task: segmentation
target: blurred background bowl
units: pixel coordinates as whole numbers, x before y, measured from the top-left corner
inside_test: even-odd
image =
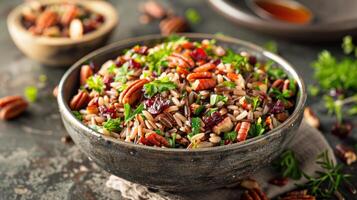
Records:
[[[23,26],[21,20],[22,10],[30,5],[31,2],[26,2],[16,7],[8,16],[7,23],[10,34],[17,47],[28,57],[38,62],[47,66],[63,66],[67,67],[88,53],[102,46],[106,43],[114,29],[118,23],[118,14],[114,7],[109,3],[104,1],[90,0],[74,0],[69,2],[78,4],[92,11],[103,15],[105,19],[103,24],[96,30],[92,32],[83,35],[83,37],[79,39],[74,39],[62,37],[60,38],[55,38],[40,36],[34,36]],[[64,1],[58,0],[49,0],[45,1],[39,1],[44,5],[60,3]]]
[[[238,51],[245,51],[252,55],[256,56],[258,60],[272,60],[288,74],[297,81],[299,92],[296,102],[296,107],[293,113],[285,122],[266,134],[235,144],[202,149],[182,149],[160,148],[134,144],[118,140],[101,134],[86,126],[73,115],[69,107],[68,103],[79,87],[79,75],[81,66],[85,63],[90,62],[98,68],[109,59],[114,59],[126,49],[138,44],[152,46],[163,41],[165,38],[159,35],[148,36],[121,41],[97,50],[78,61],[65,73],[60,82],[58,100],[59,108],[65,127],[74,141],[91,160],[110,173],[130,181],[151,187],[171,191],[191,191],[206,190],[228,186],[248,177],[261,168],[267,165],[280,154],[294,137],[299,127],[306,99],[306,91],[303,81],[291,65],[280,57],[253,44],[240,40],[223,36],[217,36],[206,34],[182,34],[193,41],[201,41],[205,39],[216,39],[218,45]]]

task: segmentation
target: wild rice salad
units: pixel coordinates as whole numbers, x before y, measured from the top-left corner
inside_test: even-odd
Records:
[[[296,82],[288,77],[281,68],[276,68],[272,62],[261,61],[246,52],[237,53],[232,50],[216,45],[215,40],[204,40],[200,42],[192,42],[184,37],[172,36],[165,42],[152,47],[142,46],[135,46],[113,60],[109,60],[100,67],[99,71],[95,73],[93,64],[83,65],[80,74],[81,88],[71,101],[70,106],[75,116],[85,124],[104,135],[137,144],[169,148],[200,148],[232,144],[265,134],[286,120],[294,109],[297,91]]]

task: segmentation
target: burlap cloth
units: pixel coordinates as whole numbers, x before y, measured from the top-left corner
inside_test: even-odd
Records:
[[[206,200],[217,200],[215,199],[223,200],[238,199],[243,191],[239,188],[223,188],[210,191],[173,194],[162,191],[157,191],[138,184],[132,183],[112,175],[111,175],[105,186],[120,191],[123,197],[132,200],[142,200],[146,199],[161,200],[191,200],[195,199]],[[316,170],[319,170],[319,166],[315,162],[317,155],[323,151],[328,150],[330,157],[334,162],[336,159],[331,148],[321,133],[316,129],[311,127],[303,122],[295,139],[288,148],[293,150],[296,154],[297,158],[300,162],[302,171],[312,176]],[[294,189],[297,186],[294,184],[303,184],[307,181],[304,178],[298,181],[289,180],[288,184],[282,187],[269,184],[268,181],[269,180],[277,175],[269,165],[251,177],[258,181],[270,199],[271,198]]]

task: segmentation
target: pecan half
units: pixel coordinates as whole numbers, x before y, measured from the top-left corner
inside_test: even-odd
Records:
[[[348,165],[350,165],[355,162],[356,162],[357,158],[357,156],[355,152],[352,148],[345,146],[342,144],[338,144],[335,149],[336,151],[336,155]]]
[[[241,199],[242,200],[268,200],[268,199],[265,193],[258,189],[250,189],[246,191],[242,194]]]
[[[157,146],[159,147],[163,146],[168,147],[170,146],[168,142],[163,136],[159,135],[156,133],[152,133],[146,137],[146,139],[149,145],[153,146]]]
[[[171,16],[173,17],[170,17],[161,21],[159,27],[160,25],[161,34],[164,35],[169,35],[173,33],[177,33],[186,31],[188,28],[188,24],[184,18],[176,16]]]
[[[160,19],[166,16],[166,11],[160,4],[155,1],[150,0],[150,1],[145,2],[142,6],[142,10],[151,17],[156,19]]]
[[[145,84],[149,82],[147,79],[140,79],[133,82],[120,94],[119,98],[119,102],[123,104],[125,104],[127,103],[131,105],[135,103],[141,97],[142,93],[142,89]]]
[[[188,81],[192,82],[198,79],[209,79],[213,77],[211,76],[213,76],[211,72],[196,72],[188,74],[187,79]]]
[[[216,85],[216,80],[214,79],[199,79],[195,80],[192,84],[192,89],[196,91],[206,90],[207,89],[211,89],[215,87]]]
[[[282,196],[282,200],[314,200],[317,198],[311,195],[307,194],[307,190],[302,190],[300,191],[295,191],[287,193],[283,198]]]
[[[70,108],[73,110],[78,110],[84,107],[90,100],[89,94],[85,91],[81,90],[77,93],[78,94],[74,96],[70,102]]]
[[[88,78],[93,75],[93,71],[91,67],[88,65],[84,65],[81,67],[80,74],[80,83],[81,85],[85,85]]]
[[[36,30],[41,33],[47,28],[52,26],[56,24],[58,20],[58,15],[54,12],[49,10],[45,10],[37,19],[36,22]]]
[[[304,110],[304,118],[305,122],[306,122],[311,126],[315,128],[319,128],[320,126],[320,121],[316,114],[314,112],[311,108],[312,107],[306,107]]]
[[[278,80],[275,80],[271,86],[273,88],[282,89],[282,88],[284,84],[284,80],[280,79],[276,79]]]
[[[198,67],[193,70],[195,72],[207,72],[216,68],[216,65],[212,63],[206,63]]]
[[[176,124],[176,122],[174,118],[171,114],[167,112],[164,112],[155,117],[156,122],[157,121],[161,121],[159,122],[165,126],[165,127],[170,128],[174,127]]]
[[[1,107],[0,114],[0,119],[3,120],[9,120],[14,118],[18,116],[24,112],[27,109],[28,105],[27,101],[22,98],[23,97],[17,96],[9,96],[0,99],[0,109]]]

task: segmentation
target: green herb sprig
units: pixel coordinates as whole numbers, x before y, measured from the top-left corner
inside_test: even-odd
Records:
[[[297,180],[301,178],[302,176],[302,171],[301,171],[299,166],[299,162],[296,158],[295,153],[291,150],[286,150],[280,155],[278,159],[273,162],[273,167],[279,172],[281,172],[281,175],[284,177],[293,178],[291,179]]]
[[[171,80],[167,77],[163,77],[165,78],[158,79],[144,85],[145,94],[147,97],[151,97],[158,93],[159,93],[170,90],[175,89],[177,86],[174,82],[170,81]]]
[[[134,110],[133,111],[130,105],[131,104],[124,104],[124,117],[125,123],[127,123],[131,120],[138,114],[139,114],[143,111],[144,107],[144,104],[141,104]]]
[[[121,122],[122,122],[120,118],[115,118],[117,119],[110,119],[106,122],[104,123],[103,127],[109,131],[114,132],[120,132],[122,129]]]

